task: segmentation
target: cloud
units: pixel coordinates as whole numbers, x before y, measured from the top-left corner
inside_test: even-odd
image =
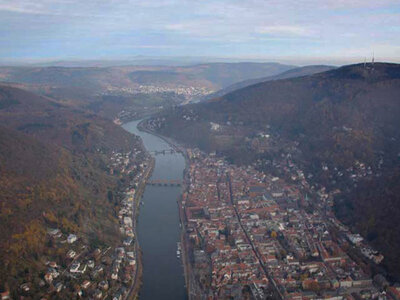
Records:
[[[190,55],[196,52],[212,55],[272,55],[278,53],[287,55],[322,54],[329,55],[338,53],[350,45],[356,49],[369,48],[373,45],[390,45],[391,49],[400,46],[400,42],[397,38],[400,26],[400,4],[398,0],[272,0],[87,0],[0,0],[0,57],[32,55],[80,55],[90,55],[101,52],[121,55],[131,51],[135,54],[168,54],[169,48],[179,49],[181,55]]]
[[[40,8],[39,6],[29,2],[27,3],[14,3],[10,1],[0,1],[0,11],[5,11],[19,13],[33,14],[40,13]]]

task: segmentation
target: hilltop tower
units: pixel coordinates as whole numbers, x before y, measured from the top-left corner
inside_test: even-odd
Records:
[[[375,60],[374,55],[374,51],[372,55],[372,59],[371,64],[373,70],[374,68],[374,62]]]

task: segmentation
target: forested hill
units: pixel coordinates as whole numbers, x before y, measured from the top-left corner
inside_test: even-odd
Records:
[[[20,284],[27,280],[38,281],[43,277],[41,272],[46,269],[46,259],[65,257],[65,249],[58,249],[48,243],[47,228],[58,228],[65,234],[74,233],[92,246],[115,243],[118,239],[119,232],[114,203],[108,196],[122,184],[121,179],[109,172],[110,157],[113,151],[122,152],[131,151],[133,147],[141,148],[141,142],[111,122],[71,107],[61,105],[52,99],[41,97],[23,90],[0,85],[0,261],[2,265],[0,273],[0,289],[8,288],[17,292]]]
[[[283,145],[290,145],[300,152],[297,159],[307,171],[314,175],[314,180],[332,189],[340,187],[344,192],[341,201],[336,201],[337,210],[340,217],[354,226],[387,255],[385,262],[391,270],[399,275],[400,263],[397,256],[400,246],[399,226],[400,204],[399,194],[395,192],[400,152],[400,64],[376,63],[345,66],[337,69],[309,76],[260,83],[230,93],[223,97],[214,99],[207,102],[175,109],[149,121],[149,125],[162,134],[169,136],[186,143],[199,146],[203,149],[222,153],[236,163],[256,163],[280,154],[285,150]],[[346,174],[347,170],[353,170],[356,164],[367,165],[371,174],[356,184],[346,176],[338,178],[338,174]],[[270,136],[270,141],[259,140],[259,133]],[[328,168],[330,172],[322,172]]]
[[[319,152],[323,153],[337,142],[337,130],[344,127],[352,129],[345,139],[348,145],[343,144],[333,152],[344,154],[345,150],[356,153],[361,158],[367,155],[373,149],[368,147],[374,145],[379,148],[389,144],[394,140],[398,140],[399,111],[400,69],[399,65],[393,64],[375,64],[374,70],[366,68],[361,64],[344,67],[311,76],[260,83],[231,93],[221,98],[217,98],[205,103],[185,106],[168,112],[162,116],[167,119],[162,125],[161,132],[184,140],[188,142],[198,142],[202,135],[200,131],[197,135],[196,130],[208,131],[212,134],[209,122],[219,123],[227,130],[241,129],[247,132],[254,132],[265,129],[267,125],[273,128],[282,135],[295,139],[307,136],[304,146],[319,148]],[[364,145],[363,140],[367,149],[358,149]]]
[[[20,89],[6,86],[0,84],[0,124],[20,131],[35,137],[43,141],[51,142],[69,149],[92,150],[99,147],[103,147],[107,151],[115,147],[127,147],[129,143],[130,135],[113,123],[92,113],[88,113],[73,106],[62,104],[50,98],[39,96],[33,93]]]

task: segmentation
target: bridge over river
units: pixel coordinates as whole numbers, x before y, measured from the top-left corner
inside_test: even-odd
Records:
[[[163,180],[160,179],[156,180],[150,180],[146,183],[149,185],[167,186],[180,186],[182,185],[182,181],[180,180]]]
[[[175,149],[171,148],[170,149],[166,149],[160,150],[149,151],[149,153],[156,156],[156,155],[160,155],[173,154],[177,152]]]

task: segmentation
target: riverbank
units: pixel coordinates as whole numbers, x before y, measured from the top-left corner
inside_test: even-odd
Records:
[[[134,229],[135,239],[135,247],[136,263],[137,265],[135,279],[133,283],[130,291],[126,299],[129,300],[133,300],[138,299],[140,288],[142,284],[143,265],[142,260],[142,254],[140,248],[139,241],[136,228],[137,226],[137,222],[140,211],[140,202],[142,198],[148,179],[150,178],[155,166],[155,159],[151,156],[150,162],[141,181],[138,185],[134,199],[134,204],[135,202],[133,216],[135,223]]]
[[[147,166],[143,176],[140,180],[136,185],[135,194],[133,198],[134,203],[133,208],[132,217],[134,221],[133,231],[135,239],[135,246],[136,268],[134,279],[124,299],[129,300],[135,300],[139,298],[140,289],[143,283],[142,278],[143,272],[142,253],[140,248],[137,230],[138,217],[140,212],[140,206],[141,200],[147,184],[148,180],[151,176],[154,169],[155,163],[155,159],[150,154],[147,150],[142,140],[141,145],[145,151],[147,156],[149,157]],[[117,122],[116,123],[114,119],[114,123],[122,127],[126,123]]]

